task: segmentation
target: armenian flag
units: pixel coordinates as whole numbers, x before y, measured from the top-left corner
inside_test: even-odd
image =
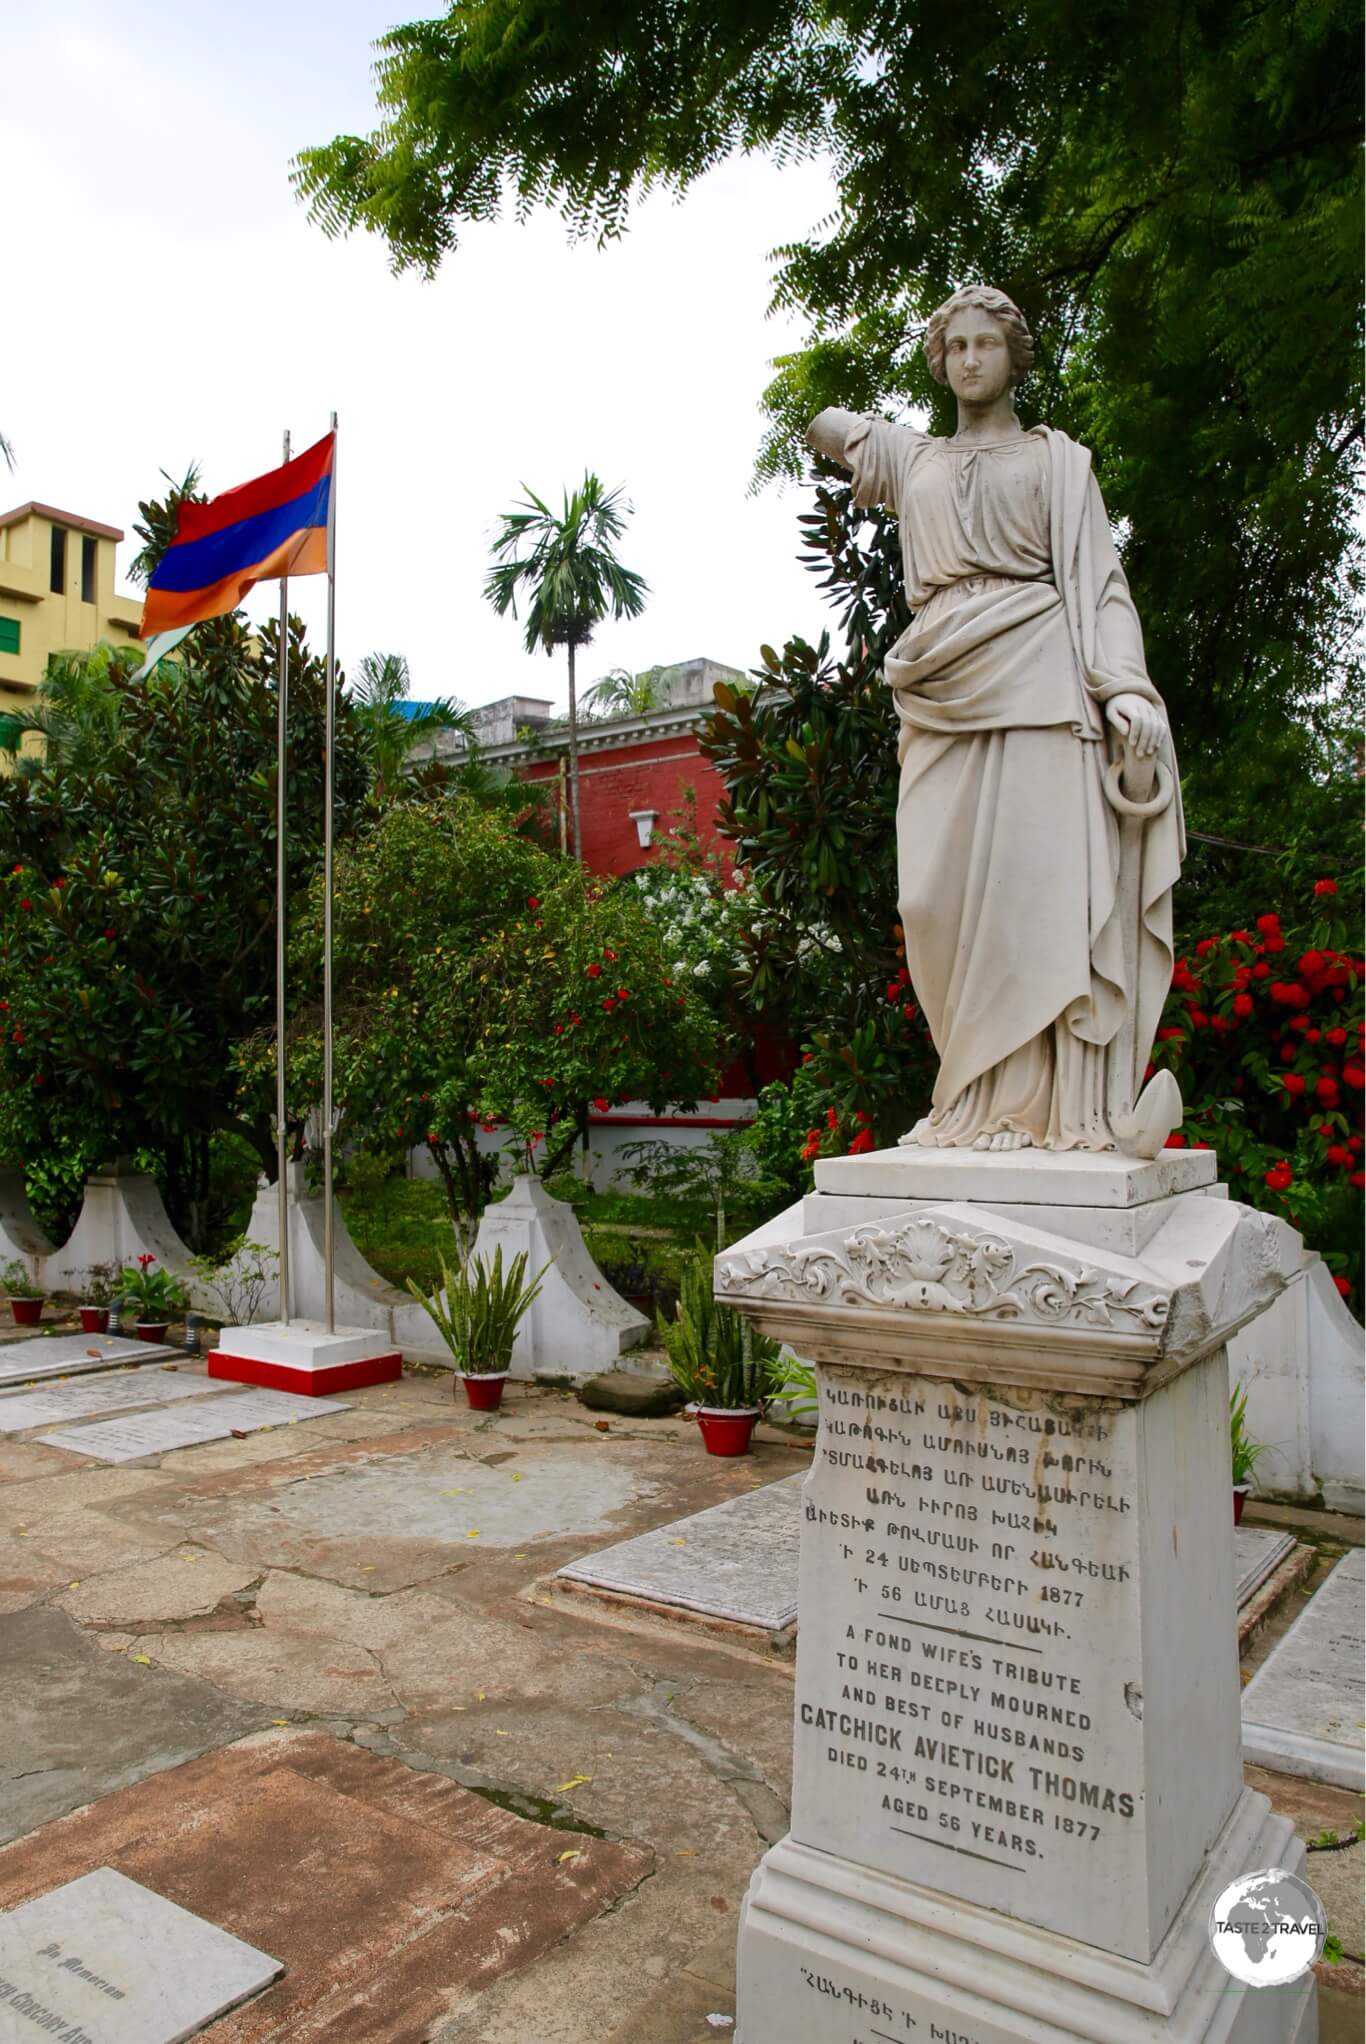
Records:
[[[230,613],[260,580],[330,572],[335,437],[334,430],[296,458],[205,503],[183,503],[179,508],[176,534],[150,579],[139,630],[142,638]]]

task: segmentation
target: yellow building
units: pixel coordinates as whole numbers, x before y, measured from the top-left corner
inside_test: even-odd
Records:
[[[104,639],[121,646],[136,638],[142,605],[115,593],[115,550],[124,535],[119,529],[31,501],[0,516],[0,712],[27,707],[53,652],[86,650]]]

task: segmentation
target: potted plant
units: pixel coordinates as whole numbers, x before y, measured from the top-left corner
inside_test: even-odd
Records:
[[[674,1377],[694,1409],[707,1453],[720,1456],[739,1456],[749,1451],[753,1430],[767,1401],[779,1391],[784,1376],[778,1343],[755,1332],[748,1321],[713,1299],[712,1257],[700,1246],[683,1273],[676,1318],[660,1320],[660,1332]]]
[[[135,1328],[138,1338],[150,1342],[164,1342],[172,1317],[188,1304],[188,1296],[182,1282],[164,1267],[153,1270],[156,1259],[152,1254],[141,1254],[137,1260],[137,1268],[125,1267],[118,1273],[122,1297],[133,1302],[137,1313]]]
[[[106,1334],[109,1328],[111,1304],[114,1298],[113,1265],[97,1264],[84,1272],[83,1299],[78,1308],[82,1332],[94,1334]]]
[[[21,1261],[16,1258],[8,1264],[0,1275],[0,1282],[7,1294],[15,1325],[32,1326],[40,1324],[43,1305],[47,1296],[43,1287],[32,1279]]]
[[[1256,1463],[1266,1451],[1266,1444],[1257,1443],[1248,1434],[1246,1424],[1247,1390],[1235,1389],[1230,1398],[1230,1430],[1234,1525],[1240,1524]]]
[[[442,1260],[442,1284],[428,1297],[410,1277],[406,1288],[430,1316],[451,1353],[470,1408],[491,1411],[499,1406],[510,1367],[512,1349],[520,1323],[538,1294],[549,1263],[529,1282],[526,1277],[527,1253],[520,1250],[504,1271],[501,1245],[497,1247],[491,1264],[471,1257],[451,1272]]]

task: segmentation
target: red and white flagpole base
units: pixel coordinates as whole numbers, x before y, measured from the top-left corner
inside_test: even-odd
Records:
[[[221,1329],[218,1346],[206,1356],[208,1376],[306,1395],[320,1396],[391,1381],[401,1376],[402,1358],[387,1335],[378,1331],[342,1328],[329,1332],[321,1322],[295,1319],[288,1323],[270,1322]]]

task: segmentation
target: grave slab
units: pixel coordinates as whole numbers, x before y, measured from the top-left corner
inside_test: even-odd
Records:
[[[1246,1761],[1271,1769],[1359,1791],[1366,1789],[1366,1763],[1363,1759],[1363,1594],[1366,1587],[1366,1553],[1358,1548],[1338,1562],[1323,1584],[1243,1692],[1243,1753]]]
[[[104,1866],[0,1916],[0,2022],[29,2023],[38,2032],[90,2037],[92,2044],[178,2044],[264,1987],[282,1972],[282,1964],[111,1868]]]
[[[192,1411],[151,1412],[48,1433],[37,1437],[45,1444],[107,1462],[123,1462],[166,1453],[189,1446],[347,1410],[347,1403],[266,1390],[256,1390],[204,1400]]]
[[[17,1387],[51,1378],[107,1369],[118,1364],[142,1364],[178,1358],[182,1352],[171,1346],[147,1343],[134,1339],[78,1333],[42,1335],[0,1343],[0,1388]]]
[[[104,1413],[163,1405],[213,1392],[217,1387],[204,1376],[172,1374],[155,1366],[134,1371],[114,1371],[72,1382],[55,1382],[41,1388],[0,1393],[0,1436]]]
[[[1294,1536],[1276,1529],[1236,1526],[1233,1533],[1234,1573],[1237,1608],[1241,1610],[1295,1548]]]
[[[623,1597],[649,1601],[776,1632],[796,1622],[801,1504],[804,1472],[594,1553],[559,1570],[557,1579]],[[1244,1606],[1294,1547],[1294,1537],[1275,1529],[1240,1527],[1234,1529],[1234,1574],[1238,1609]]]
[[[249,1943],[279,1955],[286,1971],[265,1993],[218,2019],[213,2044],[387,2044],[434,2035],[455,1999],[487,1986],[568,1937],[651,1872],[654,1855],[639,1846],[551,1830],[511,1814],[452,1782],[313,1731],[272,1730],[141,1782],[0,1851],[0,1906],[21,1901],[95,1865],[112,1865]]]
[[[558,1579],[775,1632],[790,1626],[796,1618],[802,1472],[612,1546],[559,1570]]]

